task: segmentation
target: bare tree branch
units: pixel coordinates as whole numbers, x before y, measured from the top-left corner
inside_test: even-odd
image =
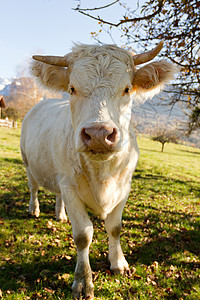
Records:
[[[94,8],[87,8],[85,9],[81,8],[81,10],[79,6],[76,7],[78,8],[73,9],[73,10],[81,12],[78,10],[85,11],[92,11],[104,9],[109,7],[117,3],[118,2],[120,1],[118,0],[117,0],[113,2],[108,4],[108,5],[103,6]]]
[[[174,59],[172,57],[168,57],[171,61],[177,64],[182,67],[188,67],[186,68],[191,67],[195,67],[200,66],[200,62],[196,64],[183,64],[178,62]]]
[[[78,8],[77,11],[82,14],[93,19],[108,25],[114,26],[118,27],[120,25],[116,25],[110,22],[106,21],[105,21],[98,16],[99,17],[96,17],[82,11]]]
[[[100,17],[100,16],[95,17],[95,16],[88,14],[90,13],[85,13],[84,10],[90,10],[88,9],[82,9],[79,7],[78,6],[75,10],[84,15],[98,21],[108,25],[118,27],[123,24],[125,23],[134,22],[138,22],[144,20],[149,20],[155,16],[160,13],[164,5],[165,0],[160,0],[159,2],[158,9],[153,13],[149,15],[141,17],[130,18],[126,18],[121,20],[117,23],[113,23],[105,20],[101,18]],[[113,4],[112,2],[111,6]],[[97,7],[96,10],[98,9]]]

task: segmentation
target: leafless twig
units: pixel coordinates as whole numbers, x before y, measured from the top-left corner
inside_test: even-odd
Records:
[[[98,21],[108,25],[118,27],[122,24],[130,22],[136,22],[144,20],[148,20],[152,18],[156,15],[160,13],[163,7],[164,3],[165,0],[160,0],[158,7],[158,9],[153,13],[149,15],[141,17],[130,18],[126,18],[121,20],[117,23],[113,23],[105,20],[99,17],[98,15],[97,17],[85,12],[85,10],[95,10],[93,9],[82,9],[78,6],[75,10],[84,15]],[[113,5],[114,2],[110,4]],[[98,8],[94,9],[97,10]]]
[[[80,11],[80,10],[83,11],[92,11],[104,9],[109,7],[117,3],[118,2],[120,1],[118,0],[115,1],[104,6],[92,8],[88,8],[84,9],[85,8],[80,8],[78,5],[77,8],[73,9],[73,10],[81,12]]]

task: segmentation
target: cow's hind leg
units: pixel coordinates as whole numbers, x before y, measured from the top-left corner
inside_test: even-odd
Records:
[[[105,221],[105,224],[106,230],[108,234],[109,240],[109,260],[111,264],[110,269],[114,272],[123,274],[125,270],[129,270],[129,267],[121,248],[120,241],[121,222],[123,207],[124,207],[124,203],[120,203],[107,217]]]
[[[55,211],[57,220],[63,222],[67,221],[67,216],[66,216],[64,203],[60,194],[57,194],[56,197],[56,202]]]
[[[36,217],[39,217],[40,211],[38,197],[38,192],[39,186],[38,184],[32,175],[30,170],[28,166],[27,169],[28,183],[31,195],[30,201],[29,204],[29,214]]]

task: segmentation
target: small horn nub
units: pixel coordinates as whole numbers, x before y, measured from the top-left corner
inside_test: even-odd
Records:
[[[67,59],[66,57],[56,56],[46,56],[38,55],[34,55],[31,57],[35,60],[51,65],[63,67],[67,67]]]
[[[153,59],[161,50],[163,46],[164,42],[162,40],[155,48],[149,51],[139,54],[133,56],[134,64],[135,65],[137,65],[145,63]]]

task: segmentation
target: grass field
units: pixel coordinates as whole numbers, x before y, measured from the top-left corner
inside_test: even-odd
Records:
[[[94,225],[94,235],[91,247],[90,258],[95,284],[95,299],[200,299],[200,149],[186,147],[181,145],[167,144],[164,153],[160,153],[161,145],[150,140],[139,137],[138,141],[140,149],[140,160],[132,182],[132,189],[123,214],[123,225],[121,237],[122,247],[131,269],[131,273],[124,276],[111,274],[109,270],[107,238],[103,222],[97,217],[90,215]],[[56,222],[54,211],[54,195],[40,188],[39,196],[41,205],[41,216],[37,219],[29,218],[27,213],[29,198],[29,193],[25,169],[22,163],[19,148],[20,130],[13,130],[0,128],[0,250],[1,260],[0,269],[0,298],[7,299],[71,299],[71,288],[76,260],[76,252],[72,237],[70,222],[64,224]]]

